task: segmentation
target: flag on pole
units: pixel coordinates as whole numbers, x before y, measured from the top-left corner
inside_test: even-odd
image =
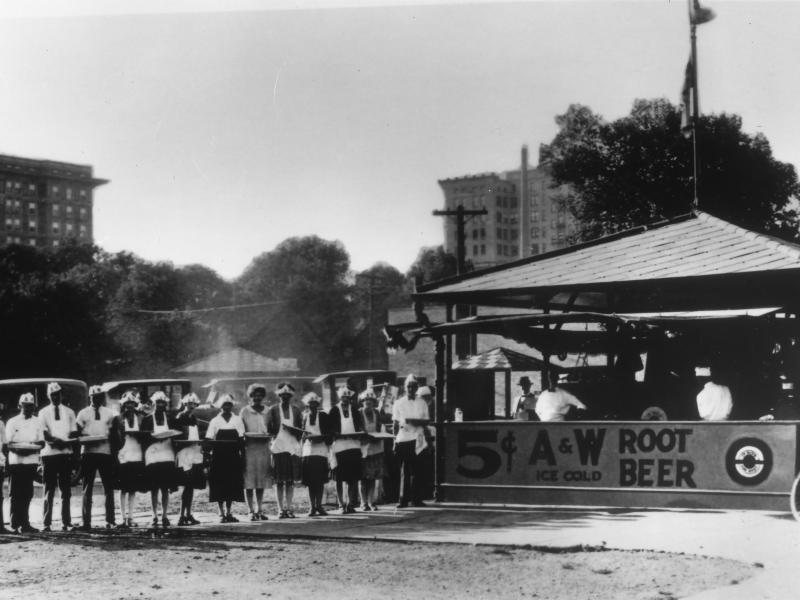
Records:
[[[691,56],[687,62],[685,73],[685,77],[681,93],[681,131],[684,136],[688,138],[692,133],[694,108],[693,105],[693,93],[694,85],[693,77],[694,71]]]
[[[689,11],[690,21],[692,25],[700,25],[708,22],[714,19],[716,15],[715,12],[711,9],[703,7],[699,4],[699,0],[689,0]]]

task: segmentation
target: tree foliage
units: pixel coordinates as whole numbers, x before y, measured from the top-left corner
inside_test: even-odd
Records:
[[[425,283],[456,275],[458,271],[457,257],[445,251],[442,245],[434,247],[425,247],[421,248],[415,261],[409,269],[407,276],[411,281]],[[472,270],[472,265],[468,261],[467,270]]]
[[[665,99],[635,101],[630,114],[609,123],[585,105],[571,105],[565,114],[555,117],[559,130],[551,143],[540,147],[540,163],[549,169],[557,185],[570,184],[570,205],[582,228],[580,237],[585,239],[690,212],[694,195],[692,160],[692,140],[680,135],[680,110]],[[800,191],[795,167],[774,159],[768,140],[762,134],[750,135],[742,131],[740,116],[722,113],[702,116],[697,124],[697,136],[699,176],[698,196],[700,209],[744,227],[789,238],[797,237],[797,215],[791,206]]]

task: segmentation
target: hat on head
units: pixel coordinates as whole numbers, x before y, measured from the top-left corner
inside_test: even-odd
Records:
[[[338,398],[349,398],[355,396],[355,391],[351,388],[347,386],[341,386],[337,392]]]
[[[180,401],[181,406],[185,406],[189,404],[189,403],[200,404],[200,400],[196,393],[190,392],[182,397],[181,402]]]
[[[695,376],[698,377],[710,377],[711,375],[711,371],[709,367],[695,367]]]
[[[522,386],[523,385],[531,385],[532,382],[528,376],[521,376],[518,381],[518,385]]]
[[[287,395],[294,395],[295,389],[290,383],[286,382],[279,382],[276,387],[276,393],[278,396]]]
[[[262,384],[258,383],[253,383],[248,386],[247,391],[247,397],[251,397],[255,392],[260,391],[265,397],[267,393],[266,387]]]
[[[32,393],[23,393],[19,398],[18,404],[20,408],[25,404],[36,405],[35,399]]]
[[[405,386],[407,386],[411,383],[415,383],[414,384],[418,383],[416,376],[413,374],[409,374],[405,379]]]
[[[50,382],[47,386],[47,395],[49,396],[56,392],[58,392],[62,389],[60,385],[56,382]]]
[[[363,401],[368,399],[377,400],[377,398],[374,392],[373,388],[370,387],[365,390],[359,394],[359,400]]]
[[[312,391],[308,393],[304,396],[302,400],[305,405],[309,405],[313,403],[321,404],[321,399],[318,394]]]
[[[432,395],[432,391],[430,387],[428,386],[423,386],[417,389],[416,395],[417,397],[430,396]]]
[[[170,401],[164,392],[159,390],[155,392],[150,396],[150,400],[154,403],[161,401],[167,403]]]
[[[88,396],[92,397],[97,396],[104,394],[104,392],[101,386],[99,385],[94,385],[89,388]]]
[[[131,403],[135,405],[139,403],[136,394],[130,390],[125,392],[122,396],[120,400],[120,405],[124,407],[126,404]]]
[[[230,394],[225,394],[220,397],[220,398],[217,403],[219,407],[221,407],[228,403],[232,405],[235,405],[235,401],[232,395]]]

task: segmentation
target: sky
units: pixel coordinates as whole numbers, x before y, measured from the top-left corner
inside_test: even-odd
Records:
[[[344,243],[356,271],[384,261],[406,272],[421,247],[443,244],[443,220],[431,214],[445,202],[438,179],[518,168],[521,145],[528,144],[535,165],[539,145],[550,141],[557,131],[554,119],[572,103],[585,104],[609,120],[628,114],[635,98],[665,97],[678,104],[689,48],[687,8],[685,0],[505,2],[396,3],[392,6],[373,0],[349,6],[335,0],[198,0],[194,1],[6,0],[0,4],[0,65],[4,83],[0,101],[0,153],[93,165],[95,176],[111,181],[95,190],[94,240],[107,251],[129,250],[146,259],[208,265],[225,278],[237,278],[253,258],[292,236],[314,235]],[[701,111],[740,114],[745,132],[766,134],[777,159],[800,166],[800,83],[795,62],[800,54],[800,2],[708,0],[718,18],[697,28]]]

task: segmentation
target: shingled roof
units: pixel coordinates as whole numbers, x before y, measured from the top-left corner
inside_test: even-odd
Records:
[[[580,309],[602,312],[623,312],[730,309],[734,308],[796,305],[800,292],[800,246],[747,230],[703,212],[697,212],[650,226],[642,227],[559,251],[544,254],[420,287],[414,298],[422,301],[536,308]]]

